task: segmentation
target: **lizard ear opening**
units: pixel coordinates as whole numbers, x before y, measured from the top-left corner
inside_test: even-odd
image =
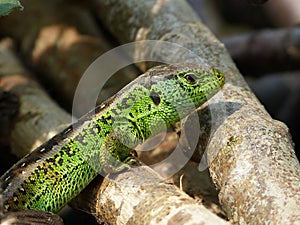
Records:
[[[155,105],[158,106],[160,103],[161,99],[158,93],[156,92],[151,92],[150,97]]]

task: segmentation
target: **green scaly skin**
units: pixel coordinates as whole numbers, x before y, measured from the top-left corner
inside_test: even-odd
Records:
[[[159,66],[148,71],[125,87],[114,96],[95,109],[95,111],[88,114],[25,157],[16,164],[0,178],[2,186],[4,207],[2,212],[16,211],[31,209],[53,212],[57,212],[91,182],[99,172],[103,173],[116,172],[125,168],[122,162],[129,163],[133,162],[134,147],[151,136],[155,135],[173,125],[189,113],[204,103],[221,89],[224,83],[224,75],[219,71],[212,69],[205,69],[198,66],[185,64],[174,66]]]

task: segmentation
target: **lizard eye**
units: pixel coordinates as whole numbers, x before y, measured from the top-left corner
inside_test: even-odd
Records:
[[[195,74],[191,73],[188,73],[184,75],[184,77],[188,83],[193,84],[196,82],[197,76],[196,78]]]

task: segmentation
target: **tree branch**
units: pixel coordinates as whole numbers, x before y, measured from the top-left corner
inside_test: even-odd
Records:
[[[93,0],[94,5],[97,9],[97,14],[102,21],[121,42],[125,42],[141,40],[162,40],[177,43],[191,50],[202,58],[204,62],[226,73],[226,83],[222,91],[223,99],[226,112],[225,116],[221,113],[210,123],[218,123],[213,135],[207,146],[207,155],[210,173],[215,183],[220,190],[219,196],[223,207],[229,217],[236,223],[245,224],[294,224],[299,221],[300,199],[300,166],[293,149],[293,145],[287,128],[283,123],[273,120],[258,101],[236,68],[224,47],[195,16],[193,12],[183,0],[163,1],[152,0],[147,1]],[[151,49],[151,54],[163,55],[180,60],[180,54],[168,54],[160,49]],[[148,54],[142,49],[136,49],[137,54]]]
[[[142,167],[126,171],[122,173],[109,177],[111,179],[104,179],[104,183],[97,186],[100,190],[96,197],[92,195],[91,202],[100,201],[101,207],[100,214],[94,214],[100,223],[103,221],[109,224],[143,224],[161,220],[160,224],[226,224],[228,223],[217,216],[191,198],[174,186],[169,184],[164,183],[162,178],[146,167]],[[35,134],[39,134],[43,131],[49,129],[49,125],[57,120],[69,122],[69,116],[54,104],[50,98],[46,97],[42,90],[38,90],[40,87],[33,80],[26,77],[26,73],[4,41],[0,47],[1,54],[5,59],[9,59],[10,64],[15,66],[7,68],[6,76],[2,79],[8,79],[6,83],[6,87],[14,86],[19,88],[6,89],[19,96],[21,108],[25,106],[31,103],[31,98],[26,98],[27,94],[27,88],[32,87],[31,92],[31,96],[35,98],[36,105],[33,110],[39,112],[32,116],[38,116],[44,112],[50,110],[43,108],[43,105],[50,105],[52,111],[56,110],[57,113],[52,113],[50,117],[38,117],[39,123],[35,126],[39,128],[33,132],[23,132],[19,126],[12,130],[12,135],[16,132],[20,133],[20,137],[14,141],[22,145],[25,138],[31,141],[36,140]],[[18,71],[18,76],[25,84],[19,86],[15,79],[9,79],[16,76],[14,71]],[[20,115],[18,123],[27,123],[26,117]],[[86,204],[88,202],[84,194],[82,198]],[[154,207],[159,207],[155,213],[152,211]],[[93,187],[94,183],[89,186]],[[90,189],[85,192],[90,192]],[[39,102],[42,101],[42,105]],[[67,117],[62,116],[67,115]]]
[[[12,50],[13,44],[11,40],[7,39],[1,41],[0,49],[1,53],[0,62],[1,66],[0,81],[0,86],[6,91],[8,91],[16,95],[19,100],[19,108],[17,116],[14,120],[14,124],[12,127],[10,139],[10,145],[12,153],[20,158],[27,154],[59,132],[63,130],[71,121],[71,116],[58,106],[54,101],[49,98],[47,93],[42,88],[29,74],[18,59],[16,57]]]
[[[72,104],[75,91],[79,81],[87,68],[96,58],[107,51],[112,48],[112,44],[105,39],[105,35],[98,28],[94,21],[90,12],[84,8],[69,4],[63,1],[57,0],[49,1],[29,0],[25,0],[21,2],[26,10],[20,13],[15,13],[5,18],[1,19],[0,24],[1,28],[0,33],[4,36],[10,36],[15,40],[20,47],[21,54],[26,62],[28,64],[39,73],[39,80],[48,85],[54,94],[59,96],[59,100],[69,106]],[[109,97],[137,76],[138,72],[134,67],[127,67],[122,70],[117,72],[113,79],[103,89],[100,98],[102,101]],[[79,115],[87,112],[77,112]],[[101,70],[98,75],[101,76]]]

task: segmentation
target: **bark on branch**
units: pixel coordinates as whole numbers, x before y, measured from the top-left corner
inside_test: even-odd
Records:
[[[215,183],[220,190],[219,196],[222,204],[228,215],[235,223],[244,224],[296,224],[300,219],[300,166],[293,149],[293,145],[287,128],[284,124],[272,119],[250,90],[223,46],[196,17],[185,1],[179,0],[165,1],[151,0],[147,1],[131,0],[127,1],[115,0],[93,0],[94,5],[97,9],[98,16],[102,21],[121,42],[125,42],[141,40],[162,40],[177,43],[189,49],[201,57],[205,63],[223,71],[226,75],[226,84],[222,91],[226,113],[226,118],[218,118],[210,123],[219,122],[214,134],[207,146],[207,155],[210,173]],[[168,54],[160,49],[151,49],[151,54],[165,55],[180,60],[180,54]],[[137,54],[148,54],[144,49],[136,49]]]
[[[111,176],[103,182],[100,180],[96,180],[71,204],[82,210],[88,211],[94,215],[98,221],[109,221],[109,224],[130,224],[134,225],[157,224],[162,225],[167,224],[171,225],[208,224],[229,224],[217,216],[173,185],[165,183],[163,178],[148,167],[143,167],[134,168],[123,173]]]
[[[29,0],[21,1],[24,6],[24,11],[15,13],[5,18],[1,18],[0,25],[1,28],[0,33],[4,36],[9,36],[13,38],[20,47],[21,54],[28,65],[39,73],[39,80],[48,85],[50,90],[57,96],[59,96],[59,100],[69,107],[72,103],[75,91],[78,83],[88,66],[99,56],[112,48],[111,43],[105,39],[103,34],[96,24],[91,14],[86,8],[82,8],[75,4],[71,5],[63,1],[57,0],[49,1]],[[138,73],[136,69],[132,67],[127,67],[122,70],[117,72],[115,78],[110,82],[106,86],[102,91],[100,98],[102,101],[109,97],[130,81],[135,78]],[[80,115],[87,112],[76,112]],[[99,76],[102,76],[100,69]]]
[[[98,193],[96,199],[94,194],[91,201],[99,201],[102,203],[97,205],[102,213],[95,215],[100,223],[103,221],[109,224],[149,224],[154,221],[154,223],[161,224],[229,224],[211,212],[174,186],[163,182],[162,178],[146,167],[142,167],[119,174],[115,175],[114,179],[105,179],[103,185],[100,181],[96,187],[101,189]],[[51,110],[56,110],[57,107],[50,98],[46,97],[43,91],[37,91],[40,87],[33,81],[23,76],[25,73],[23,68],[6,44],[2,42],[0,52],[6,54],[0,54],[6,59],[9,54],[9,62],[15,66],[8,67],[5,78],[15,77],[15,70],[22,80],[26,80],[25,85],[20,85],[18,90],[11,88],[9,90],[16,94],[20,99],[21,111],[24,106],[28,105],[31,101],[26,98],[28,86],[33,87],[31,93],[35,99],[36,103],[34,110],[39,111],[38,115],[48,111],[48,108],[39,108],[41,100],[46,105],[51,105]],[[64,117],[65,113],[59,107],[56,114],[52,114],[53,118],[38,117],[40,122],[37,124],[39,129],[32,132],[21,132],[19,138],[14,141],[22,144],[25,138],[28,140],[36,140],[35,134],[48,129],[52,121],[56,121],[58,117],[60,121],[64,119],[68,123],[70,117]],[[7,85],[12,86],[19,86],[13,79],[7,80]],[[18,122],[27,124],[26,117],[20,117]],[[17,126],[11,133],[18,132]],[[88,201],[83,197],[85,204]],[[95,187],[93,182],[92,187]]]
[[[236,223],[243,224],[296,224],[300,219],[299,211],[300,203],[300,167],[294,153],[291,140],[285,125],[271,118],[249,89],[224,48],[208,30],[201,23],[187,4],[181,0],[164,1],[152,0],[143,1],[135,0],[122,1],[114,0],[93,0],[94,5],[98,7],[99,16],[115,36],[122,42],[151,39],[156,40],[163,40],[177,43],[191,50],[202,58],[203,62],[223,71],[226,75],[226,84],[222,92],[223,98],[222,103],[226,109],[225,116],[221,114],[210,121],[200,121],[204,129],[210,129],[212,124],[214,128],[214,134],[211,138],[201,137],[198,146],[199,152],[203,152],[203,141],[209,140],[206,151],[210,171],[215,183],[220,190],[220,200],[229,217]],[[176,60],[181,54],[169,54],[173,51],[165,52],[161,49],[151,49],[152,53],[168,57]],[[21,51],[32,49],[32,38],[24,38],[21,46],[28,46]],[[59,54],[53,54],[50,61],[57,65],[60,61]],[[42,72],[43,63],[48,63],[48,60],[41,60],[42,64],[35,64]],[[142,55],[148,52],[143,49],[136,49],[137,53]],[[42,54],[40,59],[49,59],[48,54]],[[104,210],[98,213],[109,213],[109,207],[104,207],[108,212]],[[122,192],[123,188],[115,187],[112,183],[113,188]],[[97,211],[98,204],[94,204],[93,212]],[[16,34],[19,38],[25,31]],[[214,103],[220,106],[220,100]],[[25,141],[21,137],[16,141]],[[16,30],[14,26],[8,25],[7,28],[12,27]],[[136,192],[132,187],[128,190]],[[22,27],[32,27],[28,24]],[[128,200],[124,197],[121,202]],[[149,66],[143,64],[144,69]],[[120,192],[115,196],[122,196]],[[47,64],[50,69],[53,65]],[[38,36],[35,32],[34,38]],[[29,135],[25,139],[30,139]]]
[[[12,153],[20,158],[33,150],[49,139],[57,133],[65,128],[71,121],[71,116],[58,106],[54,101],[50,99],[48,95],[36,81],[34,81],[29,72],[24,69],[23,65],[16,57],[12,50],[13,44],[11,40],[6,39],[1,41],[0,49],[1,53],[0,58],[1,69],[0,76],[0,87],[12,93],[18,97],[19,101],[19,108],[17,118],[15,118],[13,127],[10,138],[10,145]]]

